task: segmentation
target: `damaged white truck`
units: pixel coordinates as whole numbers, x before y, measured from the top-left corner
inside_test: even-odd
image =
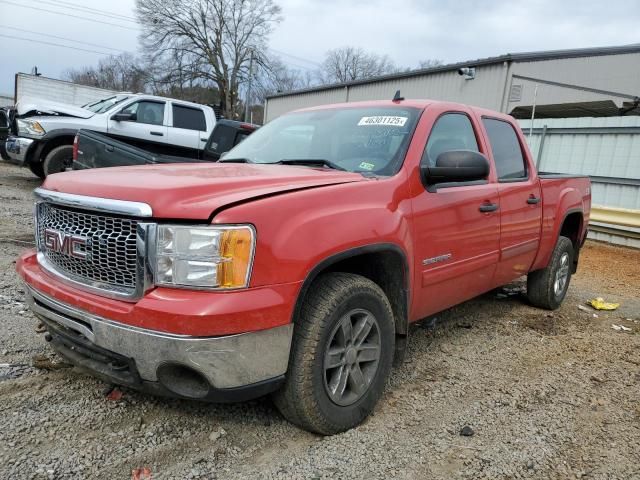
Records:
[[[93,130],[151,151],[160,150],[164,153],[199,159],[216,122],[215,113],[211,107],[190,102],[155,96],[141,94],[121,93],[87,104],[82,107],[33,99],[18,102],[11,116],[10,134],[5,145],[6,154],[12,162],[28,167],[36,175],[43,179],[50,174],[64,171],[72,162],[74,137],[79,129]]]

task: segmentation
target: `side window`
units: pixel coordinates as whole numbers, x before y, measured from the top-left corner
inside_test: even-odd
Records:
[[[215,153],[219,153],[230,149],[230,142],[229,138],[232,134],[231,128],[226,125],[221,124],[217,124],[212,133],[210,142],[209,146],[209,150]]]
[[[526,164],[518,138],[511,124],[504,121],[487,118],[483,118],[483,124],[487,132],[493,155],[499,180],[527,178]]]
[[[121,113],[131,113],[136,114],[134,122],[139,123],[157,125],[162,125],[164,120],[164,112],[165,104],[164,102],[144,101],[140,101],[132,104],[123,109]]]
[[[206,131],[206,124],[204,112],[200,109],[187,107],[174,104],[172,105],[173,119],[173,127],[201,131]]]
[[[441,153],[454,150],[468,150],[479,151],[477,140],[470,120],[466,115],[458,113],[449,113],[441,116],[436,122],[431,131],[422,159],[421,163],[431,166],[435,166],[437,158]]]
[[[250,134],[250,132],[238,132],[235,139],[234,144],[234,146],[240,143],[246,139]]]

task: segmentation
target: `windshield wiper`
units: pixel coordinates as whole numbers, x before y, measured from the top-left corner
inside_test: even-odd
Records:
[[[231,163],[254,163],[249,160],[250,159],[244,158],[223,158],[219,160],[218,159],[218,163],[228,162]]]
[[[284,159],[274,163],[278,164],[289,165],[303,165],[318,166],[322,166],[342,171],[348,170],[339,165],[329,160],[325,159]]]

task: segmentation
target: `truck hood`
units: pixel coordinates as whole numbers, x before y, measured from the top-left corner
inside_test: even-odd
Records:
[[[33,115],[58,115],[69,116],[87,119],[93,116],[94,112],[77,106],[61,103],[52,102],[45,100],[29,97],[25,97],[16,104],[16,108],[18,116]]]
[[[361,174],[301,166],[268,165],[221,163],[204,165],[200,164],[179,164],[136,166],[81,170],[49,175],[41,188],[52,191],[111,199],[141,202],[151,205],[154,218],[197,220],[207,220],[216,211],[229,205],[259,197],[265,197],[291,191],[367,180]]]

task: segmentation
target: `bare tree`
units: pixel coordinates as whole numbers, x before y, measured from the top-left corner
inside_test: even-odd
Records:
[[[361,79],[369,78],[397,71],[396,66],[387,55],[381,55],[365,52],[362,48],[348,47],[349,46],[331,50],[326,53],[319,75],[323,83],[346,82]]]
[[[207,80],[215,84],[220,95],[223,113],[232,117],[238,114],[240,91],[248,78],[250,58],[253,54],[255,65],[265,64],[266,42],[273,28],[281,19],[281,9],[271,0],[136,0],[137,15],[143,29],[142,42],[145,51],[151,60],[170,59],[175,60],[167,75],[185,75],[193,79]]]
[[[113,90],[124,91],[142,92],[146,90],[146,86],[148,78],[148,73],[146,69],[139,60],[129,53],[125,53],[115,56],[110,56],[100,60],[96,67],[86,67],[68,70],[62,74],[64,78],[75,83]]]
[[[287,67],[278,57],[273,56],[268,58],[266,63],[255,77],[255,81],[254,85],[255,91],[254,97],[257,102],[263,103],[265,97],[272,94],[297,90],[310,87],[317,83],[315,77],[315,73],[308,70],[304,71],[297,69]]]
[[[431,68],[443,65],[443,64],[442,60],[436,59],[426,59],[418,62],[418,69],[424,69]]]

